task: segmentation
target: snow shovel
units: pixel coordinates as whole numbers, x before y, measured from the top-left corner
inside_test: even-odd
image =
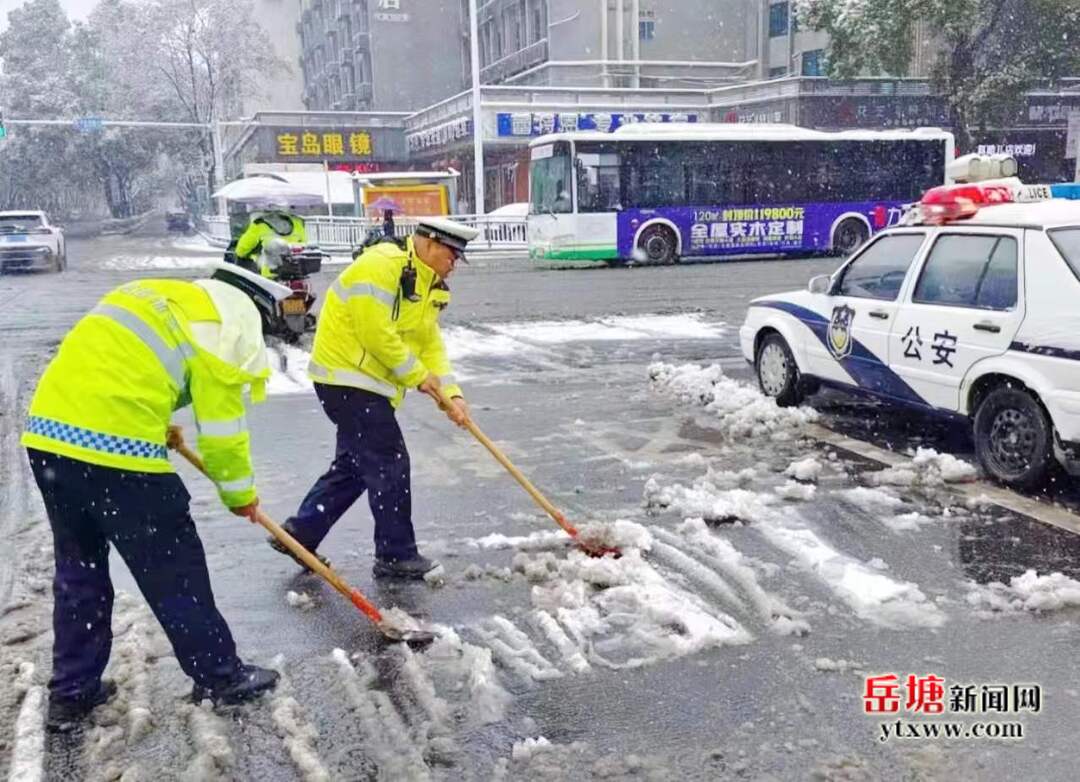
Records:
[[[586,554],[596,558],[611,555],[617,558],[621,557],[621,550],[581,539],[579,532],[553,504],[540,492],[494,443],[479,428],[470,417],[466,417],[465,427],[492,455],[511,475],[540,507],[559,525]],[[433,396],[440,407],[445,408],[453,404],[440,388],[437,396]]]
[[[353,603],[377,628],[387,640],[394,642],[404,642],[410,646],[423,647],[433,642],[437,636],[433,633],[419,628],[398,627],[386,619],[376,606],[367,599],[359,590],[352,588],[331,568],[325,565],[261,510],[257,508],[255,520],[307,566]],[[209,478],[205,466],[200,456],[185,444],[179,429],[170,428],[168,446],[179,453],[194,467]]]

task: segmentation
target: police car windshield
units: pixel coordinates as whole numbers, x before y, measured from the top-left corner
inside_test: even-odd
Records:
[[[1079,280],[1080,280],[1080,226],[1049,231],[1050,238]]]

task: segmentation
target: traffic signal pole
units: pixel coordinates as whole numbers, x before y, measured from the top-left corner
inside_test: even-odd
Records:
[[[252,121],[221,121],[213,119],[208,123],[101,119],[95,118],[45,119],[5,119],[0,111],[0,141],[6,136],[6,126],[47,127],[65,127],[86,132],[79,125],[93,119],[92,125],[94,130],[109,127],[159,129],[166,130],[177,130],[194,129],[206,131],[210,133],[214,159],[215,189],[220,188],[224,181],[224,149],[222,137],[222,127],[245,127],[252,124]],[[225,205],[223,199],[218,199],[218,214],[225,214]]]

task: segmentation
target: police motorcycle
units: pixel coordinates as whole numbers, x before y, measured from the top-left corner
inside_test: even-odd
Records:
[[[264,334],[280,338],[289,343],[295,343],[304,333],[315,330],[316,319],[312,312],[316,299],[309,281],[310,276],[320,271],[325,253],[315,246],[291,244],[282,239],[269,239],[260,250],[259,263],[236,257],[234,240],[226,251],[223,264],[217,265],[213,276],[241,289],[254,301],[262,317]],[[260,273],[261,268],[269,269],[270,277]]]

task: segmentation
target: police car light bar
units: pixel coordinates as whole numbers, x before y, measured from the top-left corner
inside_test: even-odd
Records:
[[[946,175],[952,180],[958,183],[974,183],[989,180],[1007,178],[1016,176],[1018,169],[1017,162],[1013,157],[1006,155],[983,156],[976,154],[969,154],[954,160],[946,166]]]
[[[1080,200],[1080,183],[1063,183],[1050,185],[1051,197],[1059,199],[1076,200]]]
[[[1015,202],[1014,188],[1006,184],[964,184],[940,186],[927,190],[919,204],[919,209],[923,222],[934,225],[939,225],[955,220],[970,218],[982,207],[997,204]]]

